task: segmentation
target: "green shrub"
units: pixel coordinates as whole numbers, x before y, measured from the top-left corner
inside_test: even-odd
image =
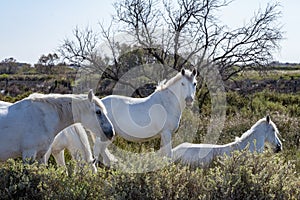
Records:
[[[207,176],[209,185],[205,186],[208,188],[212,188],[210,199],[222,198],[227,199],[287,199],[296,198],[300,195],[298,186],[299,184],[299,177],[296,173],[294,162],[285,162],[280,155],[273,155],[260,154],[260,155],[245,153],[242,152],[233,154],[233,156],[223,160],[221,159],[217,161],[219,165],[213,168],[209,169],[209,176]]]
[[[232,157],[218,158],[210,168],[202,169],[190,169],[189,167],[171,163],[157,170],[143,173],[135,173],[134,167],[131,172],[129,171],[125,172],[118,169],[106,169],[98,168],[98,174],[93,174],[85,167],[79,167],[73,162],[69,162],[67,167],[68,171],[68,176],[63,168],[57,168],[52,165],[47,167],[36,163],[32,165],[24,165],[19,161],[15,161],[11,160],[5,163],[1,164],[0,173],[0,189],[1,199],[111,199],[300,199],[300,193],[299,173],[297,173],[295,162],[288,159],[282,153],[274,155],[267,152],[262,154],[252,154],[246,152],[235,152]],[[147,162],[154,164],[161,162],[150,157]],[[141,164],[139,160],[131,162],[133,166]]]
[[[37,177],[35,173],[31,173],[37,170],[37,165],[23,165],[20,161],[14,162],[16,161],[9,159],[5,165],[0,167],[0,199],[16,199],[20,198],[29,199],[39,199],[41,196],[40,190],[38,188],[39,182],[41,181],[39,177]]]

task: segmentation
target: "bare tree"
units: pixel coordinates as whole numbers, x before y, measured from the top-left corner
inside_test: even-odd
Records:
[[[59,51],[63,58],[67,60],[67,61],[71,63],[79,66],[84,65],[84,61],[88,61],[92,63],[95,62],[95,58],[97,53],[96,48],[96,47],[98,43],[98,39],[97,34],[94,33],[92,29],[86,28],[84,30],[80,30],[77,26],[73,31],[74,40],[69,39],[65,39],[63,43],[59,48]]]
[[[102,39],[107,42],[109,49],[111,53],[111,58],[106,55],[101,55],[99,51],[99,35],[92,30],[88,28],[81,30],[77,27],[74,29],[73,33],[74,39],[65,39],[63,43],[59,48],[59,51],[61,55],[67,62],[75,65],[79,67],[85,71],[84,73],[89,76],[91,74],[101,74],[101,79],[97,87],[98,88],[101,83],[101,80],[109,79],[114,84],[118,82],[119,84],[123,84],[132,88],[132,89],[136,89],[134,85],[132,85],[132,80],[128,80],[120,79],[130,68],[149,62],[146,57],[147,52],[141,52],[141,50],[126,44],[121,44],[114,39],[113,33],[110,29],[110,26],[107,31],[100,23],[101,35]],[[138,91],[136,91],[137,95],[141,96]]]
[[[272,53],[274,49],[278,48],[278,44],[282,37],[282,33],[277,21],[280,16],[280,12],[278,10],[279,4],[268,4],[265,10],[258,10],[249,23],[231,31],[227,26],[221,24],[216,17],[216,12],[223,7],[227,6],[232,1],[224,0],[203,0],[199,1],[189,0],[178,0],[176,1],[164,0],[162,5],[156,0],[123,0],[115,3],[116,13],[116,19],[124,23],[126,32],[134,37],[139,45],[147,50],[163,64],[167,64],[175,69],[179,69],[184,66],[189,62],[197,60],[194,64],[198,66],[203,66],[203,61],[215,64],[218,68],[224,80],[228,79],[233,75],[242,70],[250,64],[263,65],[272,59]],[[161,42],[156,38],[161,38]],[[158,37],[157,33],[161,33]],[[172,59],[169,58],[172,54]]]
[[[87,27],[83,30],[80,30],[77,26],[73,31],[73,39],[66,38],[63,43],[59,48],[59,51],[62,56],[67,62],[77,66],[81,68],[85,68],[91,74],[96,72],[101,74],[105,77],[115,81],[118,81],[117,73],[113,70],[107,67],[110,61],[108,59],[102,58],[97,49],[99,40],[98,34],[97,34],[91,29]],[[116,50],[114,45],[114,48],[110,48],[113,50],[113,54]],[[110,40],[108,44],[113,44]],[[108,40],[110,38],[107,36]]]
[[[81,31],[77,27],[74,31],[74,40],[66,39],[60,48],[60,52],[65,59],[80,66],[92,68],[95,70],[100,70],[104,77],[134,87],[129,81],[119,79],[128,69],[129,65],[124,63],[124,52],[130,52],[137,60],[136,49],[140,49],[149,59],[144,60],[140,59],[134,64],[142,64],[149,61],[159,63],[165,67],[165,76],[174,69],[178,70],[184,67],[188,67],[196,66],[203,74],[210,70],[210,62],[216,67],[223,80],[227,80],[235,74],[248,67],[261,66],[272,60],[272,54],[274,49],[278,48],[279,41],[283,38],[281,28],[277,22],[281,14],[278,10],[280,5],[278,3],[270,4],[264,9],[259,9],[250,21],[241,27],[232,30],[228,27],[222,24],[217,18],[217,12],[231,3],[231,0],[178,0],[174,1],[168,0],[119,0],[114,5],[116,13],[110,27],[106,29],[100,23],[100,34],[96,34],[92,30],[88,29]],[[115,39],[115,33],[120,33],[124,32],[133,38],[131,44],[126,44],[125,46]],[[98,41],[101,39],[106,42],[111,52],[111,58],[100,54]],[[117,26],[117,30],[112,29]]]

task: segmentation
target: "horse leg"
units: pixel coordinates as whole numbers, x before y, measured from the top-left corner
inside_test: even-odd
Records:
[[[96,160],[95,159],[91,162],[89,162],[90,167],[91,165],[92,171],[93,173],[97,173]]]
[[[161,147],[160,151],[162,156],[165,156],[169,158],[172,158],[172,146],[171,142],[172,136],[171,132],[167,130],[166,130],[161,133]]]
[[[143,152],[142,151],[142,142],[139,142],[139,153]]]
[[[66,166],[65,163],[64,152],[64,148],[63,150],[57,153],[52,152],[53,157],[54,157],[57,164],[57,165],[62,166]]]
[[[52,145],[51,145],[45,154],[41,159],[40,162],[44,164],[47,164],[48,161],[52,151]]]
[[[104,164],[107,163],[114,163],[118,162],[118,159],[112,154],[110,152],[106,147],[105,149],[102,153],[101,156],[102,154]]]
[[[112,142],[102,142],[100,138],[98,136],[95,141],[94,147],[93,152],[94,150],[94,157],[98,162],[99,155],[101,155],[103,159],[103,164],[107,166],[111,166],[109,165],[113,162],[117,162],[118,160],[111,154],[107,148],[107,146]]]
[[[99,137],[96,137],[93,149],[94,157],[95,160],[98,161],[99,161],[98,157],[99,157],[101,150],[101,144],[102,146],[101,142],[102,143]]]
[[[24,150],[22,153],[22,159],[24,163],[33,163],[36,158],[37,152],[35,149],[31,149],[29,150]]]
[[[45,154],[44,156],[43,156],[38,160],[39,164],[45,164],[46,166],[47,162]]]

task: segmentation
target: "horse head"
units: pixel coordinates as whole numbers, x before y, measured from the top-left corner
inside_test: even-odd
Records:
[[[279,132],[275,124],[271,120],[269,114],[266,118],[265,125],[266,125],[265,130],[266,130],[265,132],[266,136],[265,140],[271,145],[275,153],[280,152],[282,149],[282,143],[278,137]]]
[[[182,77],[181,80],[181,92],[185,101],[187,106],[191,106],[193,103],[195,97],[197,82],[196,77],[198,74],[197,69],[196,71],[195,67],[191,73],[189,70],[182,69],[181,72]]]
[[[115,133],[113,126],[107,115],[107,113],[106,109],[101,100],[94,95],[92,90],[90,90],[88,96],[88,100],[91,105],[90,107],[90,111],[94,114],[82,117],[82,124],[100,137],[102,137],[101,132],[102,134],[103,132],[107,139],[111,140],[114,137]]]

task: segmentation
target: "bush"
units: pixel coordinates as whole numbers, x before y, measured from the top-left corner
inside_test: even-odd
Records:
[[[209,174],[206,187],[211,189],[209,193],[211,196],[208,198],[213,199],[219,198],[230,199],[291,199],[295,198],[296,199],[300,197],[299,182],[299,177],[295,169],[295,165],[291,161],[285,162],[280,155],[275,155],[259,154],[261,155],[239,152],[232,155],[234,156],[221,160],[223,159],[217,160],[218,164],[216,167],[209,169]]]
[[[120,170],[98,168],[98,172],[96,175],[91,173],[87,168],[81,168],[71,161],[67,167],[69,174],[68,176],[63,168],[56,168],[53,166],[38,166],[37,163],[30,165],[24,165],[19,161],[9,161],[1,165],[0,176],[1,190],[0,188],[1,199],[114,199],[247,199],[300,199],[300,192],[299,173],[297,173],[295,163],[282,158],[283,154],[278,154],[274,155],[269,153],[259,154],[251,154],[247,152],[235,152],[232,157],[226,157],[217,159],[211,168],[203,169],[190,169],[189,167],[178,164],[170,164],[158,170],[144,173],[124,172]],[[161,162],[153,159],[147,161],[150,163]]]

